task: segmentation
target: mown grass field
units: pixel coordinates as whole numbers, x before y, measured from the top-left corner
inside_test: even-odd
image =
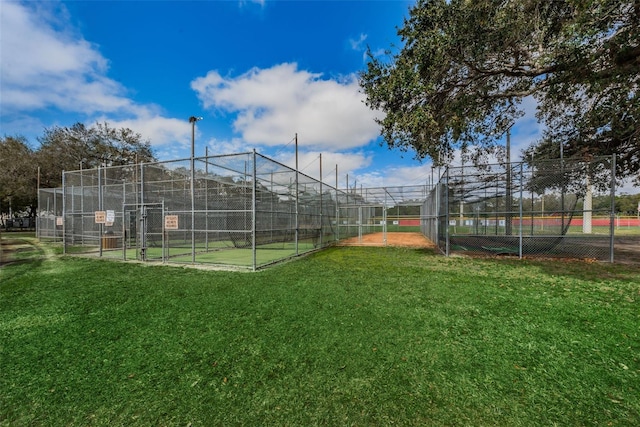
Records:
[[[494,259],[443,258],[429,251],[395,248],[333,248],[256,273],[211,271],[66,257],[6,265],[0,272],[0,426],[86,426],[343,425],[509,425],[595,425],[640,426],[640,267],[596,263]]]

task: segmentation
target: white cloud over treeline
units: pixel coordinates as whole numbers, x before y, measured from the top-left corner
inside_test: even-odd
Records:
[[[364,103],[364,98],[355,75],[346,76],[342,79],[323,79],[322,75],[299,69],[295,63],[285,63],[264,69],[254,68],[236,77],[222,75],[218,70],[209,71],[205,76],[194,79],[191,84],[205,108],[237,114],[232,126],[246,142],[271,146],[283,144],[290,140],[292,135],[297,132],[305,137],[300,139],[303,146],[333,150],[346,150],[364,146],[376,138],[379,132],[378,125],[374,122],[375,114]]]

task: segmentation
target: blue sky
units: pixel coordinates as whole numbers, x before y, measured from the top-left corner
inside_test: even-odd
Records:
[[[335,170],[338,166],[340,188],[347,183],[368,186],[425,184],[431,175],[431,161],[414,161],[412,152],[402,153],[382,145],[374,118],[381,113],[368,110],[357,82],[357,73],[366,67],[365,48],[379,55],[400,41],[397,32],[414,1],[280,1],[276,0],[182,1],[135,1],[11,2],[0,0],[0,65],[0,135],[24,135],[34,144],[46,127],[106,121],[114,127],[128,127],[148,138],[160,161],[189,157],[191,138],[190,116],[204,117],[197,125],[195,155],[220,154],[256,150],[284,163],[294,166],[294,135],[298,133],[300,170],[318,178],[320,152],[323,160],[323,181],[335,185]],[[520,150],[536,139],[541,129],[532,115],[536,104],[526,99],[522,106],[527,113],[512,129],[512,158],[517,160]]]

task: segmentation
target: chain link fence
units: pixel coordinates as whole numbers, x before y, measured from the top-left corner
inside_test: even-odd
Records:
[[[367,200],[360,195],[340,190],[257,153],[253,152],[153,163],[64,172],[60,212],[54,215],[59,224],[55,229],[63,236],[65,253],[94,255],[129,260],[223,265],[255,269],[332,244],[339,240],[362,233],[362,224],[373,224],[374,219],[383,215],[379,207],[368,206]],[[43,224],[43,234],[51,230],[50,224]]]
[[[62,188],[44,188],[38,190],[38,214],[36,218],[36,236],[38,239],[56,242],[61,242],[63,238],[63,193]]]
[[[355,243],[361,243],[364,235],[371,234],[377,234],[380,240],[374,244],[387,245],[387,232],[420,232],[421,205],[429,193],[429,185],[410,185],[408,186],[393,186],[351,189],[349,193],[352,197],[352,203],[343,203],[340,208],[341,214],[341,220],[339,229],[341,238],[355,238]]]
[[[435,242],[443,253],[472,253],[525,256],[587,258],[613,262],[615,171],[614,157],[587,160],[559,160],[451,167],[447,168],[438,185],[423,205],[422,232]]]
[[[460,253],[547,257],[571,257],[613,261],[615,159],[609,157],[580,162],[572,159],[448,167],[435,186],[422,185],[339,190],[256,152],[65,172],[61,189],[42,189],[39,196],[38,237],[63,239],[66,254],[82,253],[129,260],[226,265],[255,269],[348,239],[359,238],[366,234],[379,233],[383,245],[389,230],[401,231],[401,223],[413,225],[414,220],[402,219],[401,212],[414,212],[415,228],[433,241],[444,254]]]

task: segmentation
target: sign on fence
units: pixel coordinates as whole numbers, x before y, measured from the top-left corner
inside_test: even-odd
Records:
[[[96,211],[94,212],[95,216],[95,223],[98,224],[104,224],[106,221],[106,212],[104,211]]]
[[[166,215],[164,218],[165,223],[164,226],[165,230],[176,230],[179,228],[178,219],[178,215]]]
[[[112,226],[115,221],[115,211],[113,210],[108,210],[106,211],[105,220],[105,226]]]

